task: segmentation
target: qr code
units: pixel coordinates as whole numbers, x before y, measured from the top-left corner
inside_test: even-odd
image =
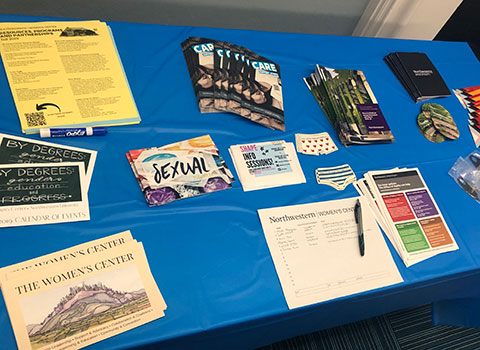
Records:
[[[47,125],[47,122],[43,112],[35,112],[31,113],[25,113],[26,120],[29,127],[43,126]]]

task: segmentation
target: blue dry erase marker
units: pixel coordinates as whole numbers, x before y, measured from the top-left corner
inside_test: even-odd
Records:
[[[87,127],[83,128],[40,128],[40,135],[42,138],[51,137],[67,137],[90,136],[102,136],[107,133],[107,129],[104,127]]]

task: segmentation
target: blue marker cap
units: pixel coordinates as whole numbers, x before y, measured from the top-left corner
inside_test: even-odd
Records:
[[[95,136],[102,136],[107,134],[107,128],[105,127],[92,127],[92,135]]]

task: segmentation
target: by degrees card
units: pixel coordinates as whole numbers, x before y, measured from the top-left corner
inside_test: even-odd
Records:
[[[0,164],[31,163],[45,163],[68,162],[84,162],[86,177],[86,184],[88,189],[92,175],[97,153],[96,151],[73,147],[47,142],[0,133]]]
[[[0,227],[35,225],[89,220],[89,210],[85,178],[84,163],[65,162],[64,163],[20,164],[0,165]]]
[[[164,316],[165,302],[150,272],[144,250],[140,243],[132,242],[106,252],[69,262],[52,266],[5,282],[2,286],[2,291],[19,349],[52,350],[70,350],[82,348]]]

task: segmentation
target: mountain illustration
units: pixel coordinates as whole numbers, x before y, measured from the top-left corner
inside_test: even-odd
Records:
[[[78,286],[71,287],[68,295],[64,296],[49,315],[39,324],[31,324],[27,325],[28,335],[31,337],[63,329],[75,327],[80,324],[103,323],[94,320],[105,314],[113,313],[113,310],[121,310],[123,305],[124,306],[143,298],[148,300],[144,289],[130,292],[122,292],[111,289],[100,282],[92,285],[83,284]],[[120,317],[123,315],[111,316],[112,318]]]

